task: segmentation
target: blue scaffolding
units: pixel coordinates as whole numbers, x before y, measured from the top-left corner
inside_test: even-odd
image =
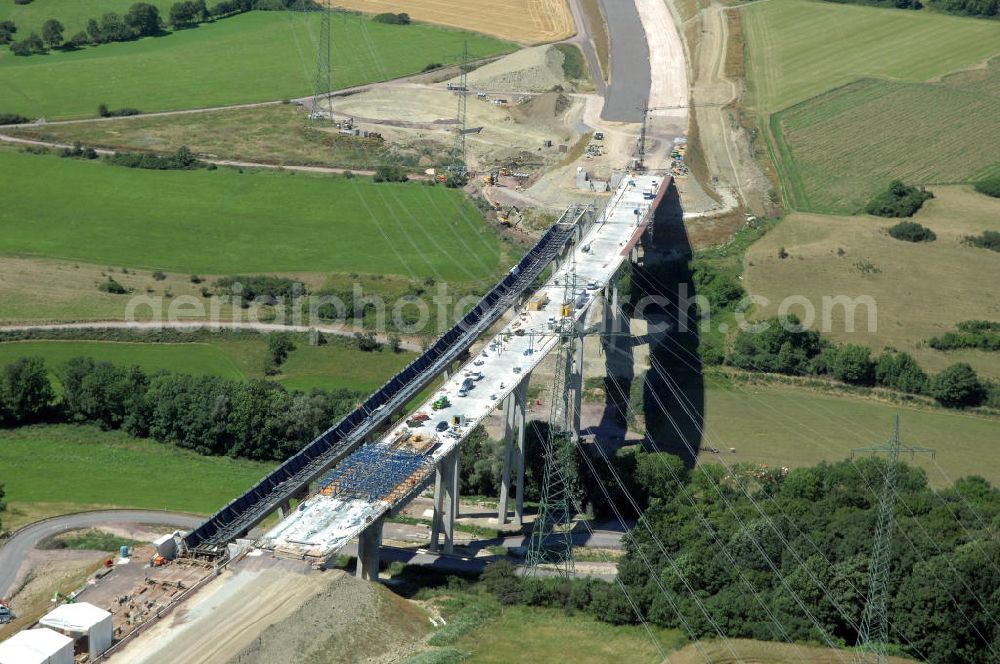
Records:
[[[404,450],[392,449],[386,444],[372,444],[363,446],[333,469],[321,477],[318,484],[322,493],[345,500],[354,499],[366,500],[370,502],[388,497],[393,491],[425,466],[429,465],[432,457]]]

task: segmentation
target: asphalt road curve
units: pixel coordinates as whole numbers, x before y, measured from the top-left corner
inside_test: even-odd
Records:
[[[139,510],[107,510],[105,511],[83,512],[56,517],[31,524],[19,530],[0,547],[0,598],[7,598],[17,579],[19,571],[26,557],[43,539],[67,531],[88,528],[111,523],[129,523],[163,525],[183,530],[190,530],[200,525],[204,518],[188,514]]]
[[[605,120],[627,122],[641,122],[651,86],[651,75],[649,59],[649,49],[644,29],[634,0],[601,0],[608,28],[610,44],[611,74],[601,118]]]

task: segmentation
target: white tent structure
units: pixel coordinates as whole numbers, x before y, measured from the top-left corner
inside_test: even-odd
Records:
[[[0,664],[74,664],[74,643],[73,639],[47,628],[20,631],[0,645]]]
[[[58,631],[70,637],[75,641],[86,639],[85,648],[92,660],[104,653],[112,645],[113,639],[112,614],[90,603],[81,602],[70,604],[64,604],[57,607],[40,620],[39,624]]]

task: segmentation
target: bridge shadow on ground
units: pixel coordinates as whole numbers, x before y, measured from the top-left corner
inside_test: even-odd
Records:
[[[649,333],[633,342],[648,341],[650,369],[637,379],[643,380],[642,403],[647,434],[644,443],[647,451],[667,452],[680,457],[688,469],[693,467],[701,448],[705,404],[704,381],[699,353],[699,320],[696,308],[687,306],[697,295],[690,264],[692,249],[683,221],[683,212],[676,187],[672,183],[655,215],[652,230],[643,240],[644,261],[633,269],[630,295],[635,317],[645,321]]]

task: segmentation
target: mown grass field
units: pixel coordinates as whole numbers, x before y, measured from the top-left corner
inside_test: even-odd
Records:
[[[49,119],[94,116],[100,102],[114,108],[129,106],[148,112],[275,100],[305,96],[314,90],[319,13],[255,11],[159,37],[90,47],[79,51],[16,58],[4,48],[0,53],[0,110]],[[340,14],[333,21],[333,86],[340,88],[417,73],[432,63],[459,62],[465,42],[473,58],[511,51],[514,45],[487,36],[419,24],[398,27]]]
[[[877,308],[876,330],[869,333],[867,309],[859,306],[853,333],[847,329],[844,307],[833,308],[825,336],[838,343],[858,343],[879,350],[890,347],[912,353],[927,371],[937,371],[957,361],[967,361],[983,375],[1000,379],[1000,354],[981,351],[938,352],[923,345],[928,338],[953,329],[956,322],[973,319],[1000,320],[1000,302],[992,294],[993,284],[1000,283],[1000,264],[995,253],[962,244],[963,236],[989,230],[1000,231],[1000,201],[975,192],[968,186],[931,187],[936,197],[926,203],[913,219],[935,231],[938,240],[930,243],[910,243],[892,239],[885,231],[895,221],[871,216],[843,217],[801,213],[791,214],[747,250],[744,263],[744,286],[749,293],[766,297],[771,304],[755,308],[754,317],[775,316],[782,299],[795,295],[806,297],[817,313],[816,325],[821,325],[823,296],[873,297]],[[858,264],[869,261],[878,271],[862,272]],[[779,248],[784,246],[789,258],[778,259]],[[790,310],[802,317],[804,310],[797,306]]]
[[[901,436],[904,443],[938,449],[936,459],[921,457],[905,462],[924,468],[932,486],[943,486],[962,476],[980,475],[995,485],[1000,483],[1000,460],[994,453],[1000,419],[925,407],[896,405],[858,396],[826,393],[800,386],[764,383],[746,384],[710,375],[705,382],[705,428],[708,438],[702,442],[702,448],[713,446],[719,448],[726,464],[741,462],[764,463],[771,467],[797,467],[814,465],[821,461],[838,461],[849,457],[851,449],[881,444],[888,440],[896,413],[901,416]],[[720,456],[705,452],[700,455],[700,463],[720,463]]]
[[[851,655],[843,650],[834,650],[828,647],[737,639],[728,639],[724,642],[719,640],[703,641],[696,645],[692,644],[670,655],[670,663],[675,664],[699,664],[709,658],[713,664],[738,664],[746,662],[757,664],[789,664],[806,661],[812,664],[840,664],[848,659]],[[895,656],[882,658],[886,664],[914,664],[915,660]]]
[[[368,179],[346,179],[275,172],[199,171],[150,171],[113,167],[106,164],[9,152],[0,152],[0,177],[9,195],[0,214],[0,254],[59,258],[100,264],[208,274],[243,274],[261,272],[351,272],[463,281],[483,279],[497,271],[499,255],[497,240],[461,192],[418,184],[376,184]]]
[[[273,465],[221,457],[208,457],[151,441],[134,439],[120,432],[104,432],[95,427],[63,425],[0,430],[0,481],[5,487],[8,512],[3,515],[4,528],[14,528],[43,516],[100,506],[164,509],[206,514],[213,512],[263,476]]]
[[[814,98],[773,115],[771,126],[782,160],[786,163],[791,196],[797,208],[841,214],[856,213],[893,179],[923,184],[975,181],[1000,172],[1000,96],[995,89],[1000,87],[1000,61],[987,70],[989,77],[974,84],[908,83],[865,78]]]
[[[879,77],[916,82],[926,81],[982,62],[1000,52],[1000,23],[928,12],[903,11],[805,0],[774,0],[753,4],[742,10],[748,49],[753,108],[761,114],[771,113],[862,77]]]

